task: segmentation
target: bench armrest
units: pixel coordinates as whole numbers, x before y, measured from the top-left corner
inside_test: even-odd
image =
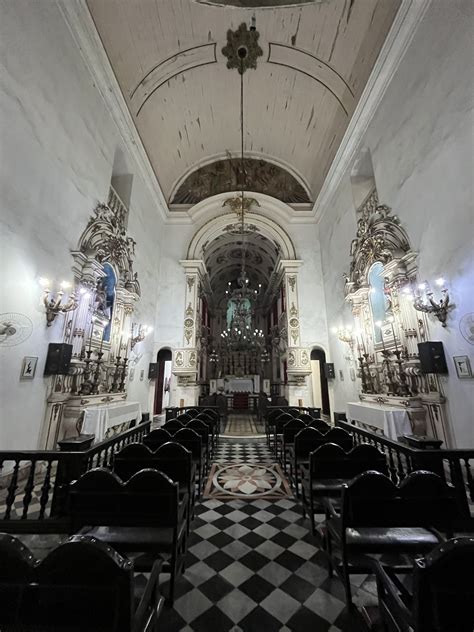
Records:
[[[332,500],[328,497],[326,496],[322,498],[322,504],[324,508],[326,516],[326,519],[331,518],[339,518],[340,516],[335,507]]]
[[[402,621],[408,626],[412,626],[412,613],[400,597],[400,593],[403,588],[399,582],[395,582],[385,567],[379,561],[372,559],[371,564],[376,576],[379,605],[381,605],[381,601],[384,600],[386,609],[390,611],[391,615]],[[402,590],[408,595],[408,591]]]
[[[133,615],[132,632],[140,632],[149,628],[150,624],[154,618],[158,618],[164,606],[164,598],[161,594],[159,588],[159,576],[162,571],[163,560],[159,558],[154,563],[143,594],[136,610]]]

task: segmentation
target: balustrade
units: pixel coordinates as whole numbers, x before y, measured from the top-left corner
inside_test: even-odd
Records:
[[[414,448],[386,437],[361,428],[351,423],[336,419],[335,425],[352,433],[355,444],[369,443],[384,452],[387,456],[391,481],[397,484],[411,472],[415,470],[424,469],[436,472],[447,482],[453,485],[458,490],[460,502],[469,513],[469,501],[474,502],[474,483],[470,464],[474,461],[474,450],[452,449],[423,450]]]
[[[40,451],[0,451],[0,477],[3,471],[3,490],[0,490],[0,531],[15,533],[64,533],[68,531],[67,503],[69,483],[93,467],[111,467],[114,454],[130,443],[139,441],[150,431],[151,421],[146,421],[131,429],[101,442],[82,452]]]

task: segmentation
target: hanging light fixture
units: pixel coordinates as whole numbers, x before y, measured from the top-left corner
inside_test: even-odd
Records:
[[[226,294],[234,307],[231,320],[221,334],[221,342],[228,350],[251,351],[262,354],[266,353],[265,342],[265,335],[261,329],[253,327],[252,322],[255,317],[255,304],[260,293],[261,283],[257,289],[252,289],[245,268],[246,253],[245,242],[246,229],[245,214],[249,209],[253,199],[245,197],[245,186],[246,176],[244,154],[244,86],[243,75],[248,68],[256,68],[256,59],[264,53],[258,45],[259,34],[256,30],[255,19],[253,16],[250,31],[243,22],[235,32],[229,30],[227,34],[228,45],[221,50],[228,59],[227,68],[237,68],[240,76],[240,186],[239,198],[228,201],[237,214],[239,222],[238,231],[242,243],[241,268],[235,289],[231,290],[232,284],[229,280]]]

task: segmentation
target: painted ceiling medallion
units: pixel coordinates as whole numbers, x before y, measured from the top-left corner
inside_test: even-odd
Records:
[[[253,29],[248,29],[246,24],[242,23],[236,31],[227,30],[227,45],[221,49],[223,54],[228,60],[227,65],[228,69],[236,68],[241,75],[249,68],[256,69],[257,65],[257,58],[263,55],[263,51],[258,44],[259,32]]]

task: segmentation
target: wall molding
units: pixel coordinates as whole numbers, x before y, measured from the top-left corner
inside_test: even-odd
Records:
[[[325,214],[346,172],[354,158],[361,142],[409,46],[432,0],[403,0],[364,90],[346,131],[312,210],[312,215],[318,223]]]
[[[166,221],[169,212],[167,203],[138,132],[108,58],[85,0],[56,0],[57,5],[67,25],[98,91],[119,132],[121,138],[125,147],[138,167],[139,174],[151,194],[153,200],[162,219]]]

